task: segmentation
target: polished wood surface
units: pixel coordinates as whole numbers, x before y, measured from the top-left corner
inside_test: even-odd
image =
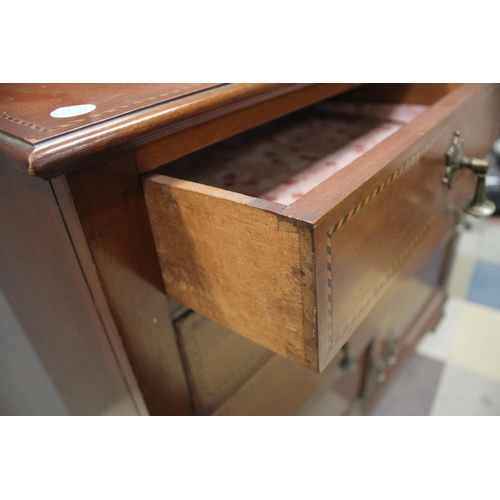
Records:
[[[94,305],[94,301],[76,255],[58,204],[50,184],[40,179],[31,178],[4,165],[0,165],[0,208],[2,215],[0,219],[0,286],[40,361],[60,395],[69,413],[75,415],[127,415],[148,414],[131,372],[128,360],[113,341]]]
[[[167,102],[222,85],[217,84],[169,83],[165,84],[52,84],[0,84],[0,130],[34,144],[95,124],[162,103]],[[51,117],[53,111],[63,107],[77,106],[80,105],[93,105],[96,109],[79,116]]]
[[[31,175],[52,178],[82,167],[82,160],[105,156],[110,157],[124,150],[129,150],[140,145],[240,110],[251,107],[255,110],[245,118],[247,127],[254,126],[274,117],[272,112],[264,111],[256,105],[271,100],[270,108],[276,108],[273,98],[305,88],[304,96],[298,91],[287,110],[286,103],[276,109],[280,115],[311,103],[311,95],[316,95],[317,100],[337,93],[351,84],[157,84],[151,87],[133,84],[92,86],[59,84],[52,86],[29,83],[29,87],[4,87],[2,113],[0,117],[0,161]],[[50,117],[50,111],[59,105],[65,106],[69,103],[89,104],[80,101],[94,99],[100,108],[88,115],[60,121]],[[204,141],[199,138],[194,141],[200,148]],[[242,129],[232,120],[236,132]],[[60,125],[51,125],[54,119]],[[306,90],[312,86],[314,91]]]
[[[141,172],[148,172],[168,162],[261,124],[322,100],[333,95],[339,94],[357,86],[354,84],[315,84],[269,99],[254,106],[234,111],[220,117],[180,131],[148,144],[138,147],[136,151],[138,165]]]
[[[70,227],[74,226],[76,232],[80,226],[93,259],[83,268],[86,275],[98,274],[92,281],[97,289],[102,288],[103,295],[97,302],[98,307],[109,308],[128,355],[149,410],[154,415],[183,415],[193,413],[189,392],[172,325],[168,300],[164,291],[138,173],[133,158],[129,155],[120,155],[110,162],[98,163],[76,171],[67,177],[69,203],[74,204],[74,215],[68,209],[64,211]]]
[[[145,193],[167,293],[180,302],[283,356],[322,372],[394,280],[404,263],[416,253],[423,261],[456,220],[446,211],[449,205],[461,206],[474,191],[474,178],[470,172],[463,172],[452,191],[442,184],[446,153],[456,129],[460,129],[467,144],[467,154],[481,156],[487,152],[497,134],[500,114],[500,86],[472,84],[459,87],[403,128],[287,207],[279,204],[165,175],[161,173],[145,178]]]
[[[360,323],[395,278],[402,265],[414,253],[419,253],[423,260],[454,223],[456,219],[447,212],[449,204],[459,207],[473,194],[475,181],[470,172],[462,172],[454,188],[450,190],[442,184],[446,153],[451,143],[454,130],[460,130],[464,138],[468,155],[482,157],[487,153],[497,134],[500,114],[500,87],[492,85],[464,85],[451,93],[392,136],[338,173],[337,179],[330,178],[285,209],[281,214],[306,220],[314,225],[317,276],[332,263],[331,288],[327,279],[317,279],[318,327],[320,366],[325,366]],[[331,327],[328,320],[328,311],[332,311]]]
[[[459,87],[459,84],[441,83],[381,83],[377,84],[368,84],[362,86],[350,93],[350,101],[388,103],[423,104],[432,105],[455,89]]]

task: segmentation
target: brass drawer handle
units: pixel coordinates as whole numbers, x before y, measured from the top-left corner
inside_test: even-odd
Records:
[[[476,191],[472,199],[463,206],[464,210],[471,215],[478,217],[489,217],[495,212],[496,208],[494,203],[486,198],[486,184],[485,180],[489,168],[489,164],[487,160],[475,158],[469,158],[464,155],[463,146],[463,140],[460,135],[460,131],[456,131],[451,145],[446,154],[446,168],[443,183],[451,188],[459,171],[463,168],[468,168],[477,175]]]
[[[384,363],[378,359],[374,358],[372,360],[371,366],[375,379],[378,383],[382,383],[384,382],[386,378],[385,367]]]
[[[359,365],[358,361],[350,356],[350,346],[346,343],[342,348],[344,354],[344,358],[340,361],[340,366],[343,371],[347,373],[351,373],[357,370]]]
[[[370,351],[370,370],[374,377],[377,383],[382,383],[385,381],[386,377],[385,369],[385,365],[383,361],[379,359],[378,353],[380,344],[376,342],[371,345]]]
[[[385,345],[385,355],[386,363],[389,365],[395,365],[397,361],[397,352],[396,343],[392,340],[388,340]]]

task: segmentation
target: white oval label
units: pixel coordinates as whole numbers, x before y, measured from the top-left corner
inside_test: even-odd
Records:
[[[83,105],[78,105],[62,107],[55,109],[49,115],[55,118],[65,118],[78,116],[94,111],[96,108],[96,106],[92,104],[81,104]]]

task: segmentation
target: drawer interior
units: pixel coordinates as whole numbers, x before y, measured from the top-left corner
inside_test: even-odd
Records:
[[[403,127],[426,110],[428,105],[349,102],[347,93],[342,99],[328,100],[234,137],[170,163],[156,172],[175,178],[194,182],[258,198],[288,206],[324,181],[337,173]]]

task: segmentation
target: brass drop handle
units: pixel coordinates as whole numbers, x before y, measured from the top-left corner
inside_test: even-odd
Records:
[[[489,168],[489,164],[487,160],[475,158],[469,158],[464,155],[463,146],[463,140],[460,135],[460,131],[456,131],[451,145],[446,154],[446,168],[443,183],[451,188],[459,171],[463,168],[468,168],[477,175],[476,191],[472,199],[463,206],[464,210],[468,213],[476,217],[489,217],[495,212],[496,208],[495,204],[486,198],[486,177]]]
[[[379,344],[376,342],[371,345],[370,351],[370,369],[374,376],[375,380],[379,383],[383,383],[386,377],[385,370],[385,366],[383,362],[378,357],[377,353],[379,349],[378,348]]]
[[[378,383],[382,383],[385,381],[386,377],[385,371],[385,367],[383,362],[377,359],[372,359],[372,370],[374,374],[375,378],[375,379]]]
[[[350,356],[350,346],[346,343],[342,348],[345,357],[341,360],[340,365],[341,368],[344,372],[349,373],[356,371],[359,365],[358,361]]]
[[[385,345],[385,349],[386,361],[388,365],[395,365],[397,361],[396,348],[396,344],[393,339],[389,339],[386,343]]]
[[[471,229],[472,226],[470,222],[464,218],[463,213],[460,209],[450,204],[446,209],[446,215],[454,215],[455,219],[454,227],[456,232],[460,234],[467,230]]]

